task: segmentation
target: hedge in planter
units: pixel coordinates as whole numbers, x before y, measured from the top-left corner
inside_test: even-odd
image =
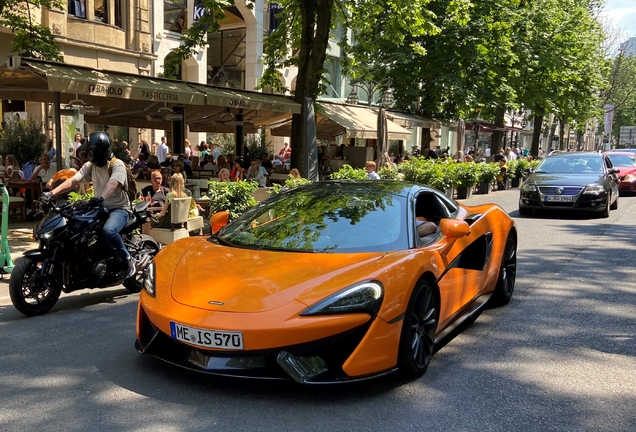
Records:
[[[331,179],[333,180],[354,179],[358,179],[360,180],[369,178],[365,169],[356,169],[345,163],[338,171],[331,174]]]
[[[284,186],[285,190],[289,190],[301,185],[311,183],[311,181],[307,179],[301,178],[295,178],[290,175],[286,180]],[[269,191],[271,196],[275,195],[279,193],[283,190],[283,185],[277,183],[273,183]]]
[[[257,204],[256,199],[250,195],[259,188],[257,182],[243,181],[238,182],[209,182],[208,196],[211,198],[209,205],[213,214],[222,211],[228,211],[232,220]]]
[[[477,179],[477,183],[479,186],[479,193],[486,194],[490,192],[491,185],[496,181],[497,176],[500,172],[500,167],[498,163],[490,162],[492,163],[482,163],[476,164]]]

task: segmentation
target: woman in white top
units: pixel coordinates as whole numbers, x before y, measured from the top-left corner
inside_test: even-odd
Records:
[[[5,158],[5,179],[18,179],[22,178],[23,174],[21,175],[20,167],[18,162],[15,156],[8,154]]]

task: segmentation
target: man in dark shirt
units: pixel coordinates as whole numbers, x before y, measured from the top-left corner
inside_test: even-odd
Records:
[[[424,147],[422,154],[425,158],[430,159],[438,159],[436,152],[430,149],[430,146],[425,146],[427,147]]]
[[[504,161],[506,161],[506,156],[504,155],[504,151],[502,148],[499,153],[494,156],[494,162],[498,162],[497,163],[503,160]]]
[[[169,190],[167,187],[162,186],[162,175],[160,170],[155,170],[151,172],[150,178],[152,184],[147,186],[142,189],[142,196],[145,200],[149,196],[151,199],[151,206],[157,206],[162,207],[165,201],[165,198]]]
[[[147,164],[146,160],[145,162],[145,157],[144,153],[139,153],[138,158],[138,162],[135,163],[133,167],[133,170],[140,170],[144,168]]]
[[[269,174],[273,170],[273,166],[271,160],[270,162],[268,153],[264,152],[263,152],[261,156],[261,167],[265,168]]]

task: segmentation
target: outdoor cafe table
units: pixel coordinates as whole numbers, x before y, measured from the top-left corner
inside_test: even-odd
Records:
[[[42,183],[36,180],[9,180],[7,185],[11,188],[22,189],[26,189],[31,190],[31,208],[32,212],[36,213],[36,201],[40,194],[42,190]]]

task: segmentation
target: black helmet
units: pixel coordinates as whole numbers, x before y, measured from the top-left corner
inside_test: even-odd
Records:
[[[88,156],[90,161],[98,167],[102,167],[105,166],[111,155],[110,146],[110,140],[108,135],[104,132],[93,132],[88,137],[86,146],[88,147]]]

